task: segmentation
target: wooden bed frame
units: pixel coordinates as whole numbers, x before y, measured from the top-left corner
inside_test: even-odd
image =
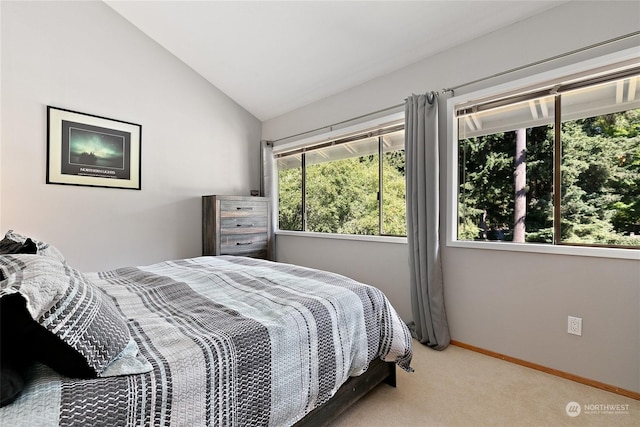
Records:
[[[378,358],[371,362],[368,370],[360,376],[352,377],[340,387],[334,396],[328,401],[305,416],[304,418],[294,425],[294,427],[318,427],[325,426],[335,419],[343,412],[379,384],[383,382],[394,387],[396,386],[396,367],[395,363],[385,362]]]

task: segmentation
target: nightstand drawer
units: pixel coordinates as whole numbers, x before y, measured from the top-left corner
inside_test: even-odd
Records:
[[[220,218],[233,218],[256,217],[264,217],[266,218],[268,210],[267,202],[259,201],[226,201],[224,200],[220,202]]]
[[[220,230],[221,234],[237,234],[260,233],[267,233],[267,217],[265,215],[261,216],[233,217],[221,217],[220,226]]]
[[[266,252],[267,248],[267,242],[268,240],[266,231],[265,233],[247,234],[221,234],[220,241],[220,253],[223,255],[242,255],[249,253],[264,251]]]

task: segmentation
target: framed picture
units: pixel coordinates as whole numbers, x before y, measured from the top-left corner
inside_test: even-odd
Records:
[[[141,125],[48,106],[47,111],[48,134],[47,141],[47,184],[63,184],[141,190]]]

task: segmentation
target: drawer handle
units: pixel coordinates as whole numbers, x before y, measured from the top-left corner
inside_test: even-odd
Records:
[[[237,242],[236,245],[250,245],[253,243],[251,242]]]
[[[253,207],[238,207],[235,209],[240,210],[253,210]]]
[[[255,225],[253,224],[237,224],[237,227],[252,227]]]

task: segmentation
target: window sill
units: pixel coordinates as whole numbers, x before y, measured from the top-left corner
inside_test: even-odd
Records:
[[[531,243],[527,244],[504,242],[492,242],[460,241],[455,241],[447,242],[447,246],[464,248],[498,250],[517,252],[524,252],[546,254],[592,257],[621,259],[640,260],[640,251],[633,249],[601,248],[595,247],[582,247],[558,245],[548,245]]]
[[[355,235],[347,234],[322,233],[314,232],[291,231],[287,230],[277,230],[275,234],[280,235],[301,237],[322,238],[326,239],[343,240],[362,241],[375,242],[388,243],[407,244],[407,237],[383,236]]]

